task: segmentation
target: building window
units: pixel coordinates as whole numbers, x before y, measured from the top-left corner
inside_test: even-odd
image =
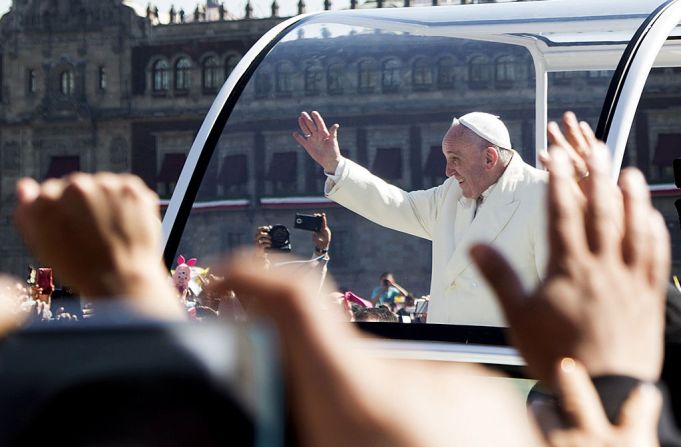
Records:
[[[80,171],[80,161],[79,156],[55,156],[51,157],[49,166],[46,172],[45,179],[54,178],[61,178],[73,172]]]
[[[486,58],[482,56],[476,56],[469,61],[469,79],[471,87],[476,88],[483,88],[488,87],[491,80],[491,68]]]
[[[103,91],[107,89],[108,80],[107,77],[107,72],[105,67],[104,66],[100,66],[98,70],[98,87],[100,91]]]
[[[455,81],[455,66],[454,59],[450,57],[443,57],[438,61],[437,68],[437,77],[438,88],[443,89],[450,89],[454,87]]]
[[[157,193],[162,197],[167,197],[171,196],[181,172],[186,158],[185,153],[168,153],[164,155],[157,177]]]
[[[230,75],[235,68],[239,62],[241,58],[241,56],[237,55],[229,55],[225,60],[225,79]]]
[[[375,65],[374,61],[368,60],[363,60],[358,65],[358,89],[360,93],[366,93],[371,92],[375,89],[376,81],[376,74]]]
[[[372,173],[386,180],[398,180],[402,178],[402,152],[400,148],[377,148],[372,168]]]
[[[27,70],[27,91],[29,94],[33,94],[37,92],[37,79],[35,70],[31,69]]]
[[[423,58],[419,58],[413,63],[412,74],[412,82],[415,89],[420,90],[426,90],[431,88],[433,82],[433,78],[431,65],[427,59]]]
[[[311,65],[306,68],[305,73],[305,95],[318,95],[320,91],[320,86],[322,78],[322,73],[320,67],[316,65]]]
[[[297,164],[298,151],[273,153],[267,175],[267,179],[272,183],[272,193],[276,195],[296,193],[297,187],[298,168]]]
[[[498,87],[510,87],[513,85],[513,81],[517,78],[516,67],[514,60],[511,56],[503,56],[498,58],[495,65],[495,79]]]
[[[260,71],[255,74],[255,94],[256,98],[263,98],[267,97],[270,93],[272,88],[271,74],[268,72]]]
[[[344,72],[343,65],[339,63],[336,63],[329,66],[327,70],[327,90],[329,94],[342,94],[343,90],[344,82],[343,83],[344,76]]]
[[[278,65],[276,71],[276,93],[280,95],[291,95],[293,88],[293,66],[289,63],[285,62]]]
[[[398,90],[401,82],[400,73],[400,63],[395,59],[389,59],[383,63],[382,70],[382,90],[385,92],[394,92]]]
[[[157,92],[163,92],[167,91],[169,87],[168,76],[168,63],[164,60],[159,60],[154,63],[152,71],[153,83],[153,90]]]
[[[242,195],[246,193],[246,189],[248,182],[248,159],[246,154],[236,154],[234,155],[228,155],[223,158],[222,167],[220,174],[220,183],[223,189],[223,194],[227,196]]]
[[[176,62],[175,67],[175,90],[188,90],[190,86],[191,82],[191,63],[188,58],[182,57]]]
[[[60,91],[62,95],[67,96],[73,96],[75,89],[75,82],[74,75],[73,71],[69,70],[64,70],[60,75]]]
[[[425,165],[423,167],[423,174],[425,178],[429,180],[429,184],[423,186],[436,186],[440,184],[446,176],[445,172],[446,168],[446,162],[441,146],[431,146]]]
[[[203,69],[202,82],[204,90],[213,90],[217,89],[222,81],[221,72],[221,68],[216,58],[211,56],[206,58],[203,63]]]

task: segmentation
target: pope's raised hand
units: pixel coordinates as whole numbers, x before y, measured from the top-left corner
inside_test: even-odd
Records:
[[[320,166],[328,173],[334,173],[341,158],[337,137],[338,124],[334,124],[328,130],[322,117],[316,110],[310,113],[302,112],[298,118],[298,123],[302,133],[294,132],[293,137]]]

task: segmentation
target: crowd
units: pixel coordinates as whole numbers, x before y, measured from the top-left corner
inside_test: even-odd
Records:
[[[26,178],[17,184],[16,224],[33,254],[92,303],[95,321],[115,298],[138,316],[157,321],[186,321],[189,307],[192,318],[266,319],[277,329],[289,410],[286,421],[296,429],[296,444],[318,446],[376,445],[545,446],[634,446],[681,445],[675,427],[659,423],[670,418],[669,395],[658,385],[664,360],[665,303],[670,272],[670,239],[660,214],[652,207],[644,177],[635,168],[622,171],[618,186],[610,182],[608,151],[586,128],[568,129],[566,138],[552,127],[554,144],[542,158],[549,175],[546,200],[548,253],[546,277],[535,287],[527,288],[520,274],[503,253],[488,244],[478,243],[470,247],[471,258],[495,294],[508,325],[511,339],[526,361],[529,374],[543,382],[547,395],[531,405],[529,417],[515,391],[500,381],[489,380],[483,367],[378,358],[355,347],[365,336],[346,323],[351,311],[353,320],[396,319],[400,310],[380,306],[406,296],[403,310],[412,307],[403,288],[386,272],[369,299],[335,291],[331,278],[325,278],[331,232],[313,231],[313,258],[300,263],[263,250],[270,242],[263,227],[256,232],[257,251],[237,254],[192,278],[193,260],[181,258],[172,281],[158,256],[160,233],[156,195],[136,176],[106,174],[77,174],[40,183]],[[0,327],[5,337],[17,328],[19,314],[8,310],[20,295],[20,306],[36,309],[45,288],[36,283],[20,290],[14,284],[3,287]],[[188,299],[194,278],[202,284],[194,299]],[[168,425],[163,431],[171,432],[180,428]],[[238,430],[225,420],[226,430]],[[413,384],[396,389],[394,384]]]

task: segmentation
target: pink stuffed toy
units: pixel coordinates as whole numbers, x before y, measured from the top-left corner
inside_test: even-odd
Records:
[[[191,276],[191,266],[194,266],[198,260],[196,258],[192,258],[188,260],[185,260],[184,256],[180,255],[177,260],[178,264],[172,276],[173,282],[176,288],[181,295],[184,296],[187,290]]]

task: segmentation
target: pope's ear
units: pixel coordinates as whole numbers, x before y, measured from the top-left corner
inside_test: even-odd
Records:
[[[490,169],[496,166],[499,159],[499,153],[495,147],[490,146],[485,149],[485,166]]]

